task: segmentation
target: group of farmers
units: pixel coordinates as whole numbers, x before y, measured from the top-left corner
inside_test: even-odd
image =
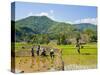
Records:
[[[42,56],[47,56],[46,48],[41,48],[40,45],[38,45],[36,51],[37,56],[41,55]],[[76,44],[77,51],[80,55],[80,48],[84,46],[81,46],[80,41],[79,43],[79,38],[77,38],[76,41],[77,41]],[[52,59],[54,58],[54,49],[52,47],[50,50],[50,54],[49,54]],[[33,57],[35,56],[35,52],[34,45],[31,49],[31,53]],[[41,51],[43,52],[40,52]]]
[[[36,51],[37,56],[41,56],[39,55],[43,56],[47,56],[46,48],[41,48],[40,45],[38,45]],[[53,60],[54,56],[54,49],[52,47],[50,50],[50,56]],[[34,58],[35,55],[35,50],[34,45],[31,49],[31,53]],[[43,52],[40,52],[41,51]],[[40,53],[41,53],[41,54],[40,55]]]

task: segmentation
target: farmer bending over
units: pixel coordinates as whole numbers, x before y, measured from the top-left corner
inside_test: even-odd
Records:
[[[44,47],[41,54],[43,56],[47,56],[46,53],[46,51]]]

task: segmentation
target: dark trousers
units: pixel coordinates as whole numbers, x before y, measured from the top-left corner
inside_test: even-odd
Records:
[[[39,56],[39,51],[37,51],[37,56]]]
[[[53,58],[54,58],[54,52],[50,52],[50,57]]]

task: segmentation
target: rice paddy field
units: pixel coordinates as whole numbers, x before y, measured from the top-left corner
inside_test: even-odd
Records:
[[[45,57],[41,56],[37,56],[35,53],[35,57],[32,57],[30,51],[31,53],[31,49],[33,45],[34,44],[20,43],[16,43],[15,46],[15,71],[16,73],[23,72],[37,72],[50,71],[54,71],[69,70],[87,69],[92,69],[97,68],[97,47],[96,43],[86,44],[82,46],[84,47],[80,49],[80,53],[81,52],[79,55],[75,46],[76,45],[59,45],[51,44],[45,45],[41,45],[41,47],[44,47],[50,49],[48,48],[52,48],[56,49],[55,51],[55,55],[54,59],[51,59],[49,55],[49,50],[45,51],[47,52],[47,56]],[[21,48],[24,47],[26,48]],[[62,54],[61,52],[62,50]]]

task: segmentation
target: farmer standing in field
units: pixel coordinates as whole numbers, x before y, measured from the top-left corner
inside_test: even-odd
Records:
[[[76,45],[78,53],[80,54],[80,45],[79,38],[77,38],[76,41],[77,41]]]
[[[31,52],[33,58],[34,56],[34,47],[32,47]]]
[[[78,53],[80,54],[80,44],[79,43],[76,45]]]
[[[39,56],[40,46],[41,45],[38,45],[37,52],[37,56]]]
[[[54,57],[54,49],[51,49],[50,52],[50,56],[52,60]]]

